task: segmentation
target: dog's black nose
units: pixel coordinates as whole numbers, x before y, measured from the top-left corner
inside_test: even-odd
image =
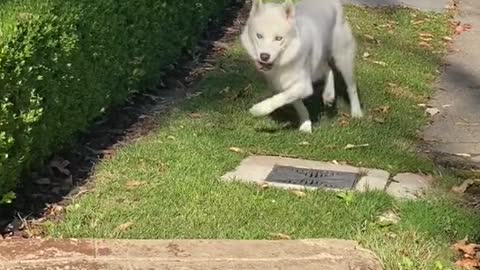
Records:
[[[270,58],[270,54],[266,53],[262,53],[260,54],[260,58],[263,62],[267,62]]]

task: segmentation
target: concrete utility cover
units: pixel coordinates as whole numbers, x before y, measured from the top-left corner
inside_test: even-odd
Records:
[[[450,0],[344,0],[344,4],[351,4],[363,6],[376,7],[407,7],[427,11],[441,12],[445,10],[446,7],[450,4]]]
[[[318,240],[279,241],[177,240],[60,240],[6,240],[1,242],[0,249],[0,269],[21,270],[55,269],[84,270],[121,270],[133,269],[142,270],[153,269],[166,270],[170,269],[207,270],[229,270],[233,269],[264,270],[353,270],[383,270],[382,265],[371,251],[362,248],[354,241],[320,239]]]
[[[359,168],[351,166],[331,164],[331,163],[308,160],[268,156],[250,156],[241,162],[241,163],[235,170],[224,175],[222,179],[226,181],[240,181],[250,183],[262,184],[266,182],[272,186],[281,188],[292,189],[314,189],[323,188],[336,190],[344,188],[352,189],[352,184],[354,189],[358,191],[375,190],[384,190],[389,178],[389,173],[385,171],[375,169]],[[301,185],[288,183],[288,181],[269,181],[275,173],[274,169],[280,167],[291,167],[296,168],[302,171],[305,169],[309,169],[325,171],[332,171],[337,172],[326,178],[328,184],[317,187],[310,185]],[[338,176],[338,172],[342,172],[347,173],[347,176],[343,175]],[[304,176],[307,180],[313,177],[309,175]],[[339,181],[339,184],[332,184],[336,181]],[[351,176],[357,175],[359,179]]]

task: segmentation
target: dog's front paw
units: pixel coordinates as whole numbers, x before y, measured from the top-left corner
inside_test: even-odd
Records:
[[[330,90],[326,89],[323,94],[322,96],[323,102],[324,105],[330,107],[334,105],[335,101],[335,92],[334,90]]]
[[[306,121],[300,125],[299,130],[300,131],[306,133],[312,133],[312,122],[310,121]]]
[[[248,111],[252,114],[252,115],[256,117],[260,117],[265,116],[271,113],[270,108],[264,103],[259,103],[255,105]]]
[[[355,109],[357,110],[352,110],[351,113],[352,117],[355,118],[361,118],[363,117],[363,113],[361,109]]]

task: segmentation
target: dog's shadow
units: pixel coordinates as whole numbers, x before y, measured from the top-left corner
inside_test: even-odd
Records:
[[[323,80],[314,83],[314,94],[303,101],[309,111],[312,123],[317,126],[322,118],[326,118],[331,119],[338,115],[339,111],[338,106],[340,101],[344,101],[349,104],[349,100],[346,85],[340,73],[334,69],[335,89],[336,98],[334,103],[330,106],[324,105],[322,97],[323,92],[325,89],[325,81]],[[296,112],[292,105],[288,105],[273,112],[269,117],[282,126],[278,128],[267,128],[257,129],[261,132],[274,133],[284,129],[297,129],[300,123]]]

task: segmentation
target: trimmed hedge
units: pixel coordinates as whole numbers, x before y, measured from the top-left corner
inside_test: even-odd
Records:
[[[106,107],[122,103],[131,94],[145,88],[156,81],[161,70],[174,62],[184,48],[192,45],[204,30],[210,17],[218,15],[230,0],[14,0],[5,0],[0,3],[0,195],[13,189],[20,174],[31,166],[43,160],[71,140],[74,133],[86,128],[93,118],[98,117]]]

